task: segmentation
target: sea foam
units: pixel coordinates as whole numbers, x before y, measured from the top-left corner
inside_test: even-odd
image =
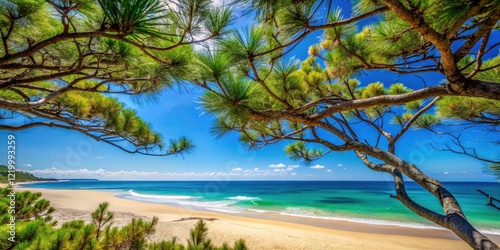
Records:
[[[141,194],[136,192],[132,190],[128,190],[128,195],[123,196],[123,198],[134,199],[134,200],[150,202],[179,205],[191,208],[200,209],[210,210],[228,213],[239,213],[244,209],[237,207],[230,207],[238,202],[238,200],[217,200],[213,201],[203,200],[202,197],[197,196],[175,195],[159,195]]]
[[[258,197],[254,197],[244,196],[239,195],[237,196],[230,197],[227,199],[232,200],[236,200],[247,201],[258,200],[262,200]]]

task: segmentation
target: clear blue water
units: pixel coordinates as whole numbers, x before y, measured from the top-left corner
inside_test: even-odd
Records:
[[[278,213],[291,216],[296,216],[331,219],[341,219],[368,223],[420,227],[433,227],[432,223],[414,214],[396,200],[388,196],[394,193],[392,182],[319,181],[82,181],[75,181],[53,182],[26,184],[32,187],[58,189],[82,189],[114,192],[120,198],[173,205],[194,209],[210,210],[229,213],[251,212],[268,213]],[[480,189],[495,197],[500,197],[500,183],[460,182],[443,183],[456,197],[469,220],[477,227],[491,233],[500,234],[500,210],[485,205],[487,201],[486,197],[475,190]],[[438,212],[442,212],[438,200],[414,183],[409,182],[406,186],[410,195],[415,201]]]

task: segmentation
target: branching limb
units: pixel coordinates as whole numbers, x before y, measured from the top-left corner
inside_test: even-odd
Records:
[[[461,134],[457,135],[449,134],[452,138],[453,137],[452,141],[454,145],[458,147],[458,149],[457,149],[450,147],[452,146],[446,145],[446,149],[442,149],[438,148],[431,144],[431,145],[435,150],[442,151],[446,151],[451,152],[456,154],[465,155],[469,156],[478,160],[494,164],[500,164],[500,161],[498,161],[486,158],[479,156],[475,148],[466,147],[462,142],[460,138]]]
[[[391,141],[392,144],[395,144],[403,135],[413,124],[419,117],[433,107],[434,105],[441,97],[436,97],[428,104],[423,108],[421,109],[416,113],[409,119],[401,130],[396,135]]]

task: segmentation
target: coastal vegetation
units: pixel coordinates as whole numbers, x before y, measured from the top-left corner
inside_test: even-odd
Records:
[[[109,211],[109,202],[100,203],[97,209],[91,213],[92,223],[87,223],[82,220],[74,220],[66,222],[61,225],[50,216],[55,210],[46,199],[42,199],[40,191],[35,193],[29,191],[15,192],[15,213],[10,213],[9,205],[10,199],[7,195],[13,190],[3,187],[0,191],[0,232],[0,248],[8,250],[13,249],[112,249],[123,249],[178,250],[248,250],[244,240],[238,240],[230,247],[226,242],[221,246],[215,246],[207,235],[208,228],[203,220],[199,220],[190,231],[190,236],[186,244],[182,244],[175,236],[170,240],[152,242],[147,239],[154,232],[159,220],[155,217],[148,221],[141,219],[132,218],[130,223],[120,228],[113,225],[114,213]],[[11,216],[15,216],[15,241],[10,241],[10,228]]]
[[[390,196],[415,213],[453,232],[474,249],[498,249],[497,245],[471,225],[458,202],[443,184],[420,170],[418,160],[405,158],[399,153],[406,135],[420,128],[428,133],[449,136],[452,142],[444,148],[434,148],[472,157],[491,166],[490,171],[498,173],[499,160],[484,156],[462,140],[462,135],[472,130],[482,130],[497,135],[500,117],[499,30],[500,2],[477,0],[458,1],[416,0],[363,0],[353,1],[352,17],[344,17],[333,1],[251,0],[233,0],[231,5],[220,7],[203,0],[181,0],[173,2],[154,0],[41,1],[31,0],[0,1],[0,105],[2,118],[9,121],[0,125],[0,129],[15,131],[42,126],[73,130],[131,153],[166,155],[187,153],[193,147],[188,139],[171,140],[168,144],[141,118],[110,95],[119,94],[153,98],[155,94],[181,81],[188,81],[206,90],[201,99],[204,110],[217,118],[214,132],[221,136],[229,132],[239,133],[243,142],[256,149],[285,140],[292,142],[284,149],[291,158],[309,163],[335,151],[351,151],[369,169],[389,174],[394,181],[394,194]],[[443,211],[433,211],[413,200],[404,187],[407,179],[414,180],[437,199]],[[235,8],[255,16],[253,24],[240,30],[229,30]],[[305,52],[302,42],[321,33],[321,40],[307,49],[308,58],[300,60],[293,57],[293,53]],[[82,234],[79,240],[90,239],[93,225],[66,225]],[[385,82],[381,72],[390,76],[400,76],[407,82]],[[153,227],[152,222],[137,222],[130,227]],[[62,232],[52,237],[67,237]],[[195,50],[194,44],[205,45]]]
[[[16,182],[22,182],[43,181],[57,181],[54,179],[49,179],[37,177],[30,173],[25,171],[16,171],[15,174],[14,178]],[[8,183],[9,175],[8,177],[9,171],[8,167],[4,165],[0,165],[0,183]]]

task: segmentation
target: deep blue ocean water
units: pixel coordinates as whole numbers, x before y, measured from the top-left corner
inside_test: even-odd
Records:
[[[73,181],[50,182],[26,184],[31,187],[57,189],[81,189],[114,192],[116,196],[121,198],[179,206],[186,208],[208,210],[230,213],[250,212],[265,213],[277,213],[285,215],[329,219],[340,219],[374,224],[397,225],[416,227],[434,227],[432,223],[414,214],[396,200],[388,196],[394,193],[393,183],[389,182],[349,181],[100,181],[94,180],[90,181],[72,180]],[[473,225],[483,230],[491,233],[500,234],[500,211],[490,206],[486,206],[487,198],[475,190],[480,189],[495,197],[500,197],[500,183],[464,182],[449,182],[444,184],[456,197],[465,213]],[[416,201],[438,212],[442,212],[437,199],[414,183],[408,181],[407,188],[410,196]]]

